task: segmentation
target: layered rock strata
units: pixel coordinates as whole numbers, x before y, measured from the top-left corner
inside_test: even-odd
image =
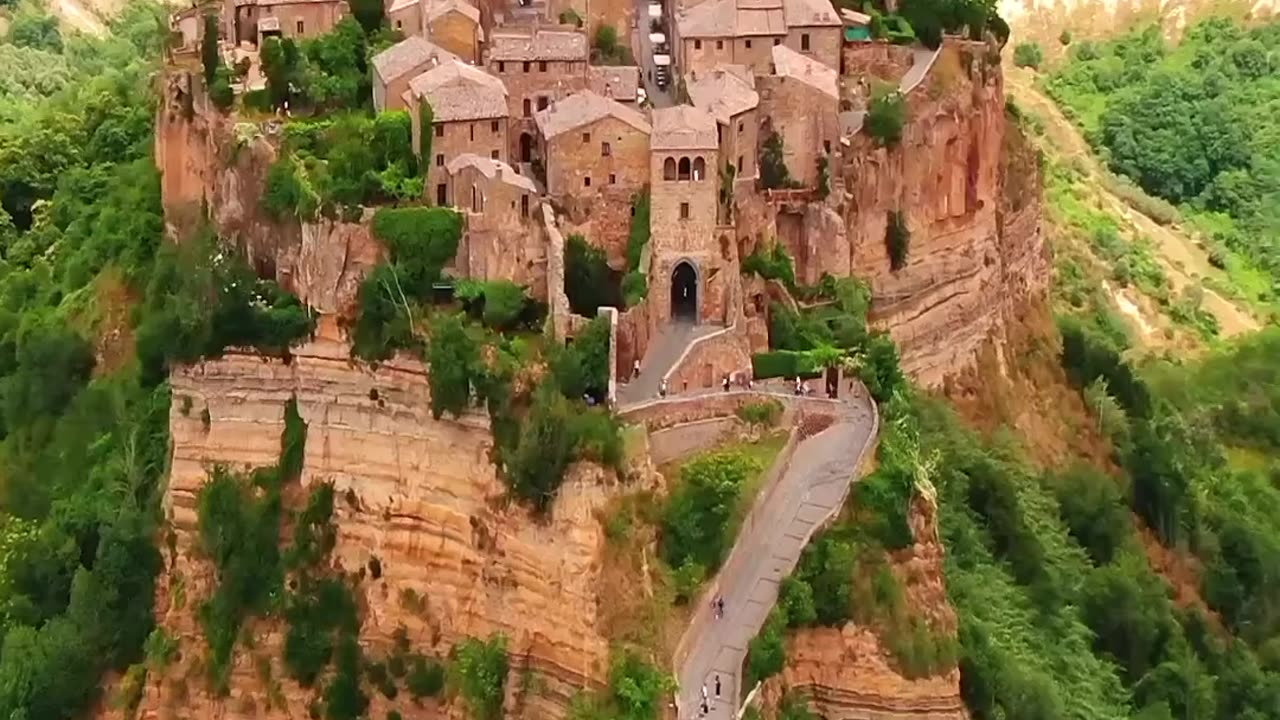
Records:
[[[597,584],[604,536],[596,517],[617,484],[594,466],[575,466],[548,518],[539,520],[510,503],[489,459],[491,440],[486,417],[476,414],[453,420],[431,418],[427,383],[420,363],[399,359],[372,370],[351,363],[344,344],[321,339],[297,349],[289,363],[236,354],[179,370],[172,376],[172,468],[165,504],[173,540],[166,554],[168,570],[158,604],[158,622],[180,639],[184,660],[148,688],[140,717],[179,716],[233,718],[305,718],[312,693],[286,680],[278,662],[281,628],[269,622],[254,627],[254,649],[239,646],[228,699],[213,698],[193,670],[207,648],[194,613],[211,588],[212,568],[195,547],[196,499],[211,464],[223,464],[238,469],[276,463],[285,404],[293,396],[308,429],[301,486],[286,489],[286,503],[297,506],[318,483],[334,484],[337,543],[332,556],[333,568],[364,576],[356,591],[363,613],[361,644],[373,658],[388,651],[394,631],[404,625],[416,650],[441,658],[460,638],[506,634],[513,668],[508,684],[507,713],[532,718],[562,718],[571,696],[580,689],[600,686],[606,676],[609,647],[598,628]],[[407,697],[397,705],[373,692],[372,718],[392,708],[411,716]],[[532,690],[519,680],[527,668],[538,679]]]

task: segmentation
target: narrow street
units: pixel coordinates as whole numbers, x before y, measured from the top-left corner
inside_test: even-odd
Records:
[[[675,83],[674,66],[672,66],[673,75],[670,83],[665,91],[659,89],[654,80],[653,48],[649,38],[650,32],[649,0],[635,0],[635,26],[632,30],[631,46],[636,63],[640,70],[641,80],[651,103],[657,108],[669,107],[674,104],[673,93]],[[674,21],[671,15],[673,4],[672,0],[663,0],[663,12],[668,28]],[[670,40],[670,31],[667,35]]]

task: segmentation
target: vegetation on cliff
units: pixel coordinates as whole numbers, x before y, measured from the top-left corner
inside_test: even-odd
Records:
[[[0,542],[6,553],[0,573],[0,714],[15,717],[74,717],[96,696],[100,675],[109,669],[125,672],[123,705],[136,704],[145,672],[143,646],[166,647],[163,636],[153,636],[152,599],[161,557],[155,546],[160,478],[166,467],[169,390],[164,382],[167,363],[221,352],[226,345],[264,343],[281,347],[310,329],[304,310],[292,299],[242,273],[242,262],[228,253],[219,264],[215,252],[194,262],[201,272],[189,276],[183,258],[205,244],[179,249],[165,246],[157,175],[150,155],[155,108],[151,85],[165,25],[160,7],[135,3],[125,8],[106,40],[69,35],[59,47],[0,44],[6,62],[0,89],[0,389]]]
[[[1214,18],[1189,27],[1177,45],[1171,46],[1157,27],[1142,28],[1107,43],[1078,43],[1072,47],[1070,60],[1050,76],[1045,87],[1083,129],[1085,136],[1113,170],[1133,179],[1143,190],[1180,206],[1183,217],[1211,241],[1211,261],[1228,270],[1232,283],[1221,291],[1266,304],[1275,301],[1280,275],[1280,231],[1280,171],[1276,167],[1274,149],[1280,125],[1273,107],[1280,95],[1275,73],[1280,69],[1280,23],[1272,22],[1245,29],[1224,18]]]

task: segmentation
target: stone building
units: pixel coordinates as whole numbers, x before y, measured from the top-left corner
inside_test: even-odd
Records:
[[[537,228],[538,207],[540,202],[540,190],[531,179],[520,174],[508,164],[472,153],[462,153],[447,164],[449,195],[465,218],[465,229],[454,267],[466,277],[486,280],[507,279],[530,288],[532,296],[545,298],[546,270],[545,244]]]
[[[536,114],[535,119],[539,132],[538,155],[544,163],[548,194],[554,198],[574,198],[588,202],[603,190],[622,191],[629,197],[649,181],[648,161],[650,125],[641,113],[588,90],[568,96]]]
[[[728,65],[706,72],[685,77],[686,90],[692,104],[705,110],[716,119],[719,138],[719,153],[725,164],[733,166],[735,179],[754,179],[758,173],[757,157],[759,121],[757,111],[759,96],[755,89],[754,76],[748,68],[740,65]]]
[[[447,165],[454,158],[465,153],[477,154],[496,160],[504,160],[507,155],[507,92],[501,80],[458,60],[449,60],[412,79],[404,98],[411,114],[413,150],[421,157],[424,132],[430,132],[430,151],[424,191],[438,206],[452,204],[455,200],[449,195]],[[421,128],[421,102],[425,98],[433,112],[433,128]]]
[[[412,35],[373,57],[373,85],[372,92],[375,111],[402,110],[408,107],[404,98],[410,80],[443,62],[458,59],[453,54],[440,48],[418,35]]]
[[[838,114],[839,98],[838,81],[836,71],[784,46],[773,47],[775,74],[757,78],[757,88],[760,94],[761,140],[762,149],[771,132],[777,132],[783,140],[784,161],[792,179],[807,187],[817,187],[819,158],[830,155],[840,140]]]
[[[640,86],[640,69],[635,66],[589,66],[588,71],[588,89],[597,94],[627,105],[635,105],[638,100],[638,90]]]
[[[697,323],[722,323],[727,300],[725,288],[737,269],[727,259],[732,257],[730,237],[718,237],[718,141],[716,120],[705,111],[687,104],[653,111],[650,158],[650,239],[651,261],[648,270],[649,323],[652,335],[673,320]]]
[[[484,36],[479,9],[465,0],[427,0],[422,13],[423,31],[428,39],[472,64],[478,64],[481,59],[481,46]]]
[[[349,13],[348,4],[345,0],[228,0],[224,10],[231,19],[226,29],[230,31],[227,36],[236,44],[247,42],[260,47],[263,40],[272,36],[299,39],[320,35],[331,31],[338,22]]]
[[[839,69],[842,23],[828,0],[706,0],[677,14],[674,41],[675,61],[683,74],[707,72],[721,65],[744,65],[759,75],[770,72],[771,48],[785,45],[834,69]]]
[[[385,6],[385,12],[389,26],[394,30],[402,33],[407,37],[423,34],[423,0],[394,0]]]
[[[532,28],[523,30],[502,30],[491,33],[485,56],[485,64],[490,73],[503,81],[508,91],[511,142],[510,155],[514,162],[532,162],[535,153],[536,137],[535,113],[548,107],[556,101],[588,87],[588,47],[586,35],[580,32]]]

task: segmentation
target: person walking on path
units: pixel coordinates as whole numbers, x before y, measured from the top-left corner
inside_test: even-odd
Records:
[[[722,618],[724,614],[724,601],[723,596],[717,596],[716,602],[717,608],[717,615]]]
[[[640,363],[639,359],[635,359],[633,365],[633,371],[632,378],[633,380],[638,378],[640,374]]]
[[[718,673],[714,675],[714,691],[715,697],[718,701],[721,697],[721,680]]]

